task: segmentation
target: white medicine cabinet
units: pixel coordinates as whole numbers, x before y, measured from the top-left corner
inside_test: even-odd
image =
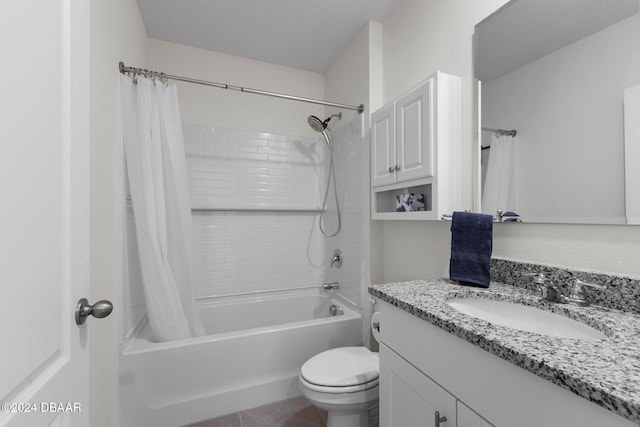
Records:
[[[371,145],[372,219],[439,219],[444,214],[451,214],[454,208],[459,208],[461,198],[460,179],[461,111],[461,77],[437,72],[426,80],[373,113],[371,117]],[[424,207],[420,204],[407,205],[407,194],[422,195],[424,199]],[[405,203],[405,211],[397,212],[397,206],[398,198]]]

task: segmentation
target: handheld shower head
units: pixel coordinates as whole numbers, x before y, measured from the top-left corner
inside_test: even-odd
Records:
[[[322,133],[326,129],[326,125],[317,117],[313,115],[312,115],[308,117],[308,122],[312,129],[318,132]]]
[[[338,113],[330,116],[326,120],[322,121],[316,116],[312,115],[308,117],[308,122],[312,129],[322,134],[326,143],[329,153],[329,172],[327,175],[327,184],[322,205],[323,207],[323,211],[320,216],[319,223],[319,227],[322,234],[327,237],[333,237],[337,235],[341,229],[341,221],[335,174],[335,171],[333,163],[333,150],[331,142],[330,132],[327,132],[328,122],[334,117],[342,118],[342,113]],[[323,218],[326,212],[328,193],[329,195],[329,188],[332,177],[335,199],[337,218],[337,230],[333,233],[327,233],[324,228],[323,223]]]
[[[312,115],[308,117],[308,122],[312,129],[320,133],[324,132],[326,129],[330,120],[334,117],[342,118],[342,112],[332,115],[323,121],[322,121],[316,116]]]

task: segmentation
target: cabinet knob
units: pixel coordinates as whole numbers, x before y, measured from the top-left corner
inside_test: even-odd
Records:
[[[435,411],[435,427],[440,427],[440,423],[443,423],[447,421],[447,417],[446,416],[442,416],[441,418],[439,411]]]
[[[394,169],[395,171],[399,171],[400,170],[400,166],[399,165],[395,165]]]
[[[393,167],[389,167],[388,170],[389,173],[393,173],[394,171],[394,167],[392,166]]]

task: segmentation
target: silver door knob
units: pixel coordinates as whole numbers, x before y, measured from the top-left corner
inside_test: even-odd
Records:
[[[87,298],[81,298],[78,302],[75,313],[76,324],[80,325],[84,324],[88,316],[91,315],[97,318],[103,318],[108,316],[113,310],[113,306],[111,302],[107,300],[101,300],[92,305],[89,304]]]

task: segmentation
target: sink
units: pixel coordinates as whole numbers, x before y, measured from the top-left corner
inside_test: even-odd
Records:
[[[564,316],[534,307],[511,302],[477,298],[455,298],[446,301],[448,305],[465,314],[499,325],[519,330],[555,337],[589,340],[602,340],[607,338],[603,333],[587,325]]]

